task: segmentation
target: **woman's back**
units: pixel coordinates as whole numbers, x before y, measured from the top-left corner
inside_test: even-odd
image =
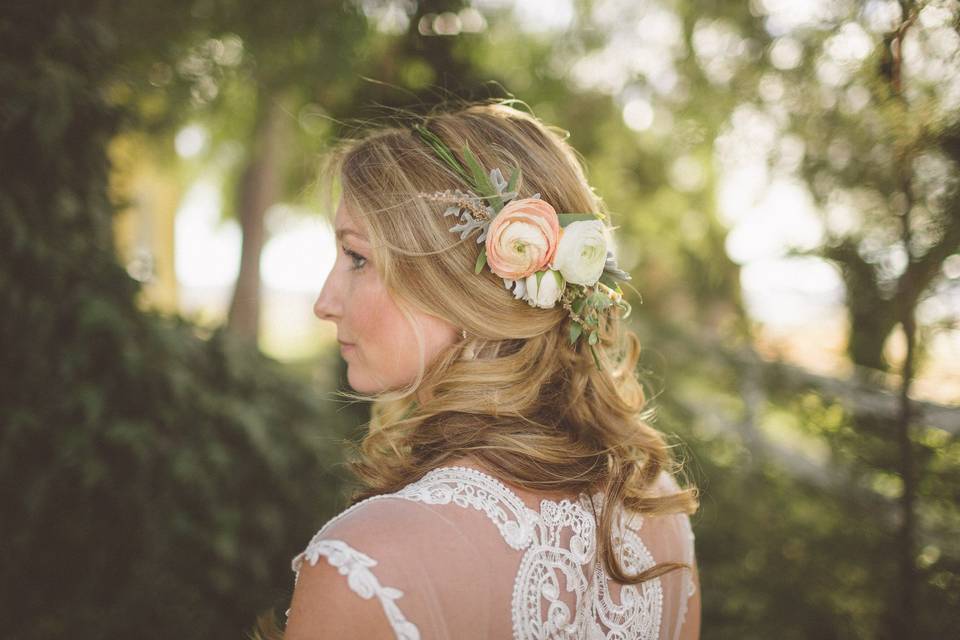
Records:
[[[628,573],[638,572],[660,562],[685,562],[695,568],[676,570],[634,586],[622,586],[608,579],[597,556],[597,523],[587,494],[549,497],[508,486],[465,458],[437,469],[395,493],[376,496],[351,507],[327,523],[293,561],[298,585],[288,615],[287,638],[353,637],[414,638],[665,638],[698,637],[699,601],[692,531],[686,514],[624,518],[622,510],[614,520],[614,547]],[[664,472],[658,479],[658,494],[677,491],[676,481]],[[598,492],[592,497],[598,513],[602,498]]]

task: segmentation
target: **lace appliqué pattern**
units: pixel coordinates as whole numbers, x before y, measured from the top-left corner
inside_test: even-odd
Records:
[[[496,478],[473,468],[454,466],[437,468],[395,493],[376,495],[357,503],[326,522],[305,551],[294,558],[293,571],[298,572],[303,559],[325,555],[351,581],[351,588],[367,599],[377,594],[399,639],[420,638],[416,625],[405,619],[395,601],[403,592],[381,586],[369,569],[377,562],[338,540],[322,539],[329,527],[369,501],[399,497],[427,504],[453,504],[483,512],[499,531],[505,542],[513,549],[524,552],[515,578],[512,599],[512,623],[514,640],[582,639],[591,640],[655,640],[659,638],[663,607],[663,591],[659,577],[637,585],[620,585],[619,602],[615,601],[610,589],[611,583],[596,555],[596,523],[591,507],[599,513],[604,501],[602,493],[580,495],[578,502],[541,500],[539,513],[525,505],[522,499]],[[628,574],[635,574],[654,566],[655,561],[637,533],[642,526],[644,517],[636,513],[627,519],[622,506],[613,521],[613,540]],[[576,594],[573,611],[561,598],[561,578],[567,591]],[[565,528],[572,532],[566,547],[560,541]],[[692,582],[688,587],[688,596],[695,592]]]
[[[591,631],[590,638],[659,638],[663,604],[663,591],[659,578],[647,581],[639,585],[622,585],[620,591],[620,603],[614,602],[609,589],[610,582],[603,570],[599,561],[595,566],[594,581],[595,593],[594,602],[595,606],[591,620],[602,626]],[[634,514],[629,520],[621,507],[613,521],[612,540],[615,548],[621,549],[621,560],[624,571],[629,575],[636,575],[655,564],[653,557],[636,532],[641,528],[644,520],[641,514]],[[603,496],[598,493],[593,496],[594,507],[599,510],[603,502]],[[604,636],[603,626],[611,631]]]
[[[659,637],[664,593],[658,577],[639,585],[621,586],[619,603],[613,600],[609,587],[609,581],[596,557],[595,520],[590,510],[590,498],[581,493],[579,502],[542,500],[540,513],[527,507],[518,496],[497,479],[475,469],[463,467],[437,468],[393,495],[430,504],[454,504],[483,511],[497,527],[508,545],[524,552],[514,585],[512,603],[513,636],[517,640],[557,638],[609,640],[630,638],[653,640]],[[626,523],[622,508],[614,522],[614,542],[622,549],[624,568],[628,573],[639,572],[656,564],[645,545],[629,526],[642,527],[642,518],[638,514]],[[567,591],[575,594],[574,610],[560,599],[561,577]],[[567,547],[561,544],[561,535],[567,527],[573,532]],[[604,498],[599,492],[592,497],[594,508],[600,509]],[[589,569],[592,565],[593,579],[588,581]]]
[[[292,563],[293,570],[298,576],[303,560],[315,566],[321,556],[325,556],[329,564],[337,568],[339,573],[346,576],[350,589],[364,599],[370,599],[375,596],[379,599],[390,624],[398,640],[420,640],[420,634],[417,626],[406,620],[395,601],[404,594],[401,590],[381,585],[370,569],[378,564],[375,560],[351,547],[341,540],[329,539],[319,539],[315,536],[305,551],[295,557]]]

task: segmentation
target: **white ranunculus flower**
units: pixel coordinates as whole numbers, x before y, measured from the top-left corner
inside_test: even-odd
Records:
[[[601,220],[582,220],[573,222],[562,229],[562,234],[552,263],[550,267],[559,271],[568,282],[588,286],[595,285],[603,272],[607,256],[607,231]]]
[[[525,279],[526,293],[524,298],[530,305],[542,308],[553,308],[563,292],[564,286],[564,279],[558,271],[552,270],[536,272]]]

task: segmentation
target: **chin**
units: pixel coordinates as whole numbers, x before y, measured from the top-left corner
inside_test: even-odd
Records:
[[[348,383],[353,391],[362,394],[370,395],[382,392],[385,388],[383,384],[357,370],[356,365],[348,365],[347,378]]]
[[[358,393],[370,395],[386,392],[402,388],[413,380],[412,374],[409,379],[405,378],[401,378],[403,382],[395,383],[389,380],[385,380],[378,376],[374,375],[369,375],[356,365],[350,364],[347,370],[347,379],[348,383],[353,390]]]
[[[353,391],[358,393],[369,394],[374,391],[371,387],[370,381],[365,377],[354,372],[354,367],[348,365],[347,377],[347,381],[350,387]]]

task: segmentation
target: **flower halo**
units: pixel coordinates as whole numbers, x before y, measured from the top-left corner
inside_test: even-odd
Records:
[[[502,278],[506,289],[533,307],[548,309],[560,304],[567,310],[570,318],[569,339],[574,347],[582,336],[588,342],[597,367],[602,368],[594,347],[599,342],[599,317],[613,306],[623,309],[625,319],[631,310],[617,281],[631,281],[631,276],[617,267],[608,230],[600,213],[559,213],[537,193],[530,197],[519,199],[517,189],[521,168],[515,166],[508,180],[497,167],[486,173],[467,145],[463,150],[464,166],[439,137],[419,124],[412,127],[446,164],[470,186],[469,191],[451,190],[416,194],[421,198],[450,204],[443,216],[452,216],[459,221],[450,230],[464,239],[479,231],[476,242],[483,245],[475,266],[475,273],[479,274],[485,265],[496,275]]]

